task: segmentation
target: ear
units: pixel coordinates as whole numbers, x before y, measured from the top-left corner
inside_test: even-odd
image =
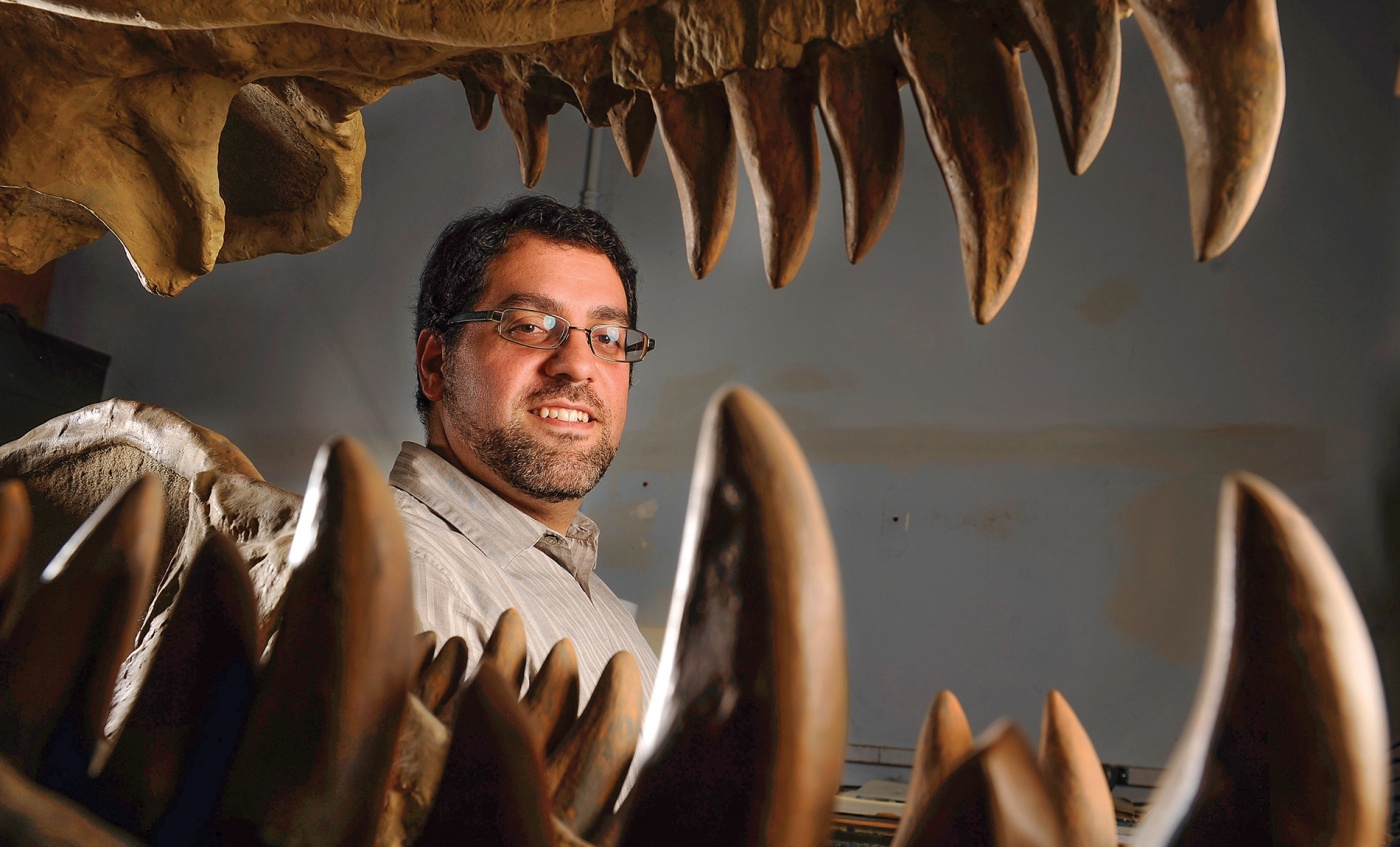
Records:
[[[425,397],[431,402],[438,402],[442,400],[444,379],[443,371],[444,359],[444,349],[441,338],[437,333],[429,329],[423,329],[419,334],[416,344],[416,363],[419,384]]]

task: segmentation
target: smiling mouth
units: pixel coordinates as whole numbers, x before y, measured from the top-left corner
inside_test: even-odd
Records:
[[[544,406],[530,410],[530,413],[545,419],[558,420],[566,422],[587,423],[592,420],[591,416],[585,411],[567,408]]]

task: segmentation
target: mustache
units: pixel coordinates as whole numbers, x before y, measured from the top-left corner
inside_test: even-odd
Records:
[[[592,389],[585,385],[576,385],[569,382],[537,389],[526,398],[526,405],[531,408],[541,405],[548,405],[555,401],[584,405],[590,409],[594,419],[600,422],[604,421],[609,417],[608,412],[601,399]]]

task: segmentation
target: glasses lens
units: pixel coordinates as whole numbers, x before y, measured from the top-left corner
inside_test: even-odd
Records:
[[[599,325],[590,329],[590,340],[595,354],[609,360],[623,362],[633,362],[640,361],[646,353],[647,335],[639,330],[613,325]]]
[[[502,314],[498,329],[500,335],[510,341],[525,346],[543,349],[558,347],[568,324],[558,317],[541,312],[524,309],[505,309]]]

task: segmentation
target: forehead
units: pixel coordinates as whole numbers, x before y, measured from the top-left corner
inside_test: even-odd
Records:
[[[505,252],[496,257],[488,267],[478,308],[495,308],[503,306],[525,306],[559,312],[563,317],[570,318],[569,312],[581,317],[627,317],[627,301],[621,278],[607,256],[587,248],[555,243],[533,235],[521,235],[513,239]]]

